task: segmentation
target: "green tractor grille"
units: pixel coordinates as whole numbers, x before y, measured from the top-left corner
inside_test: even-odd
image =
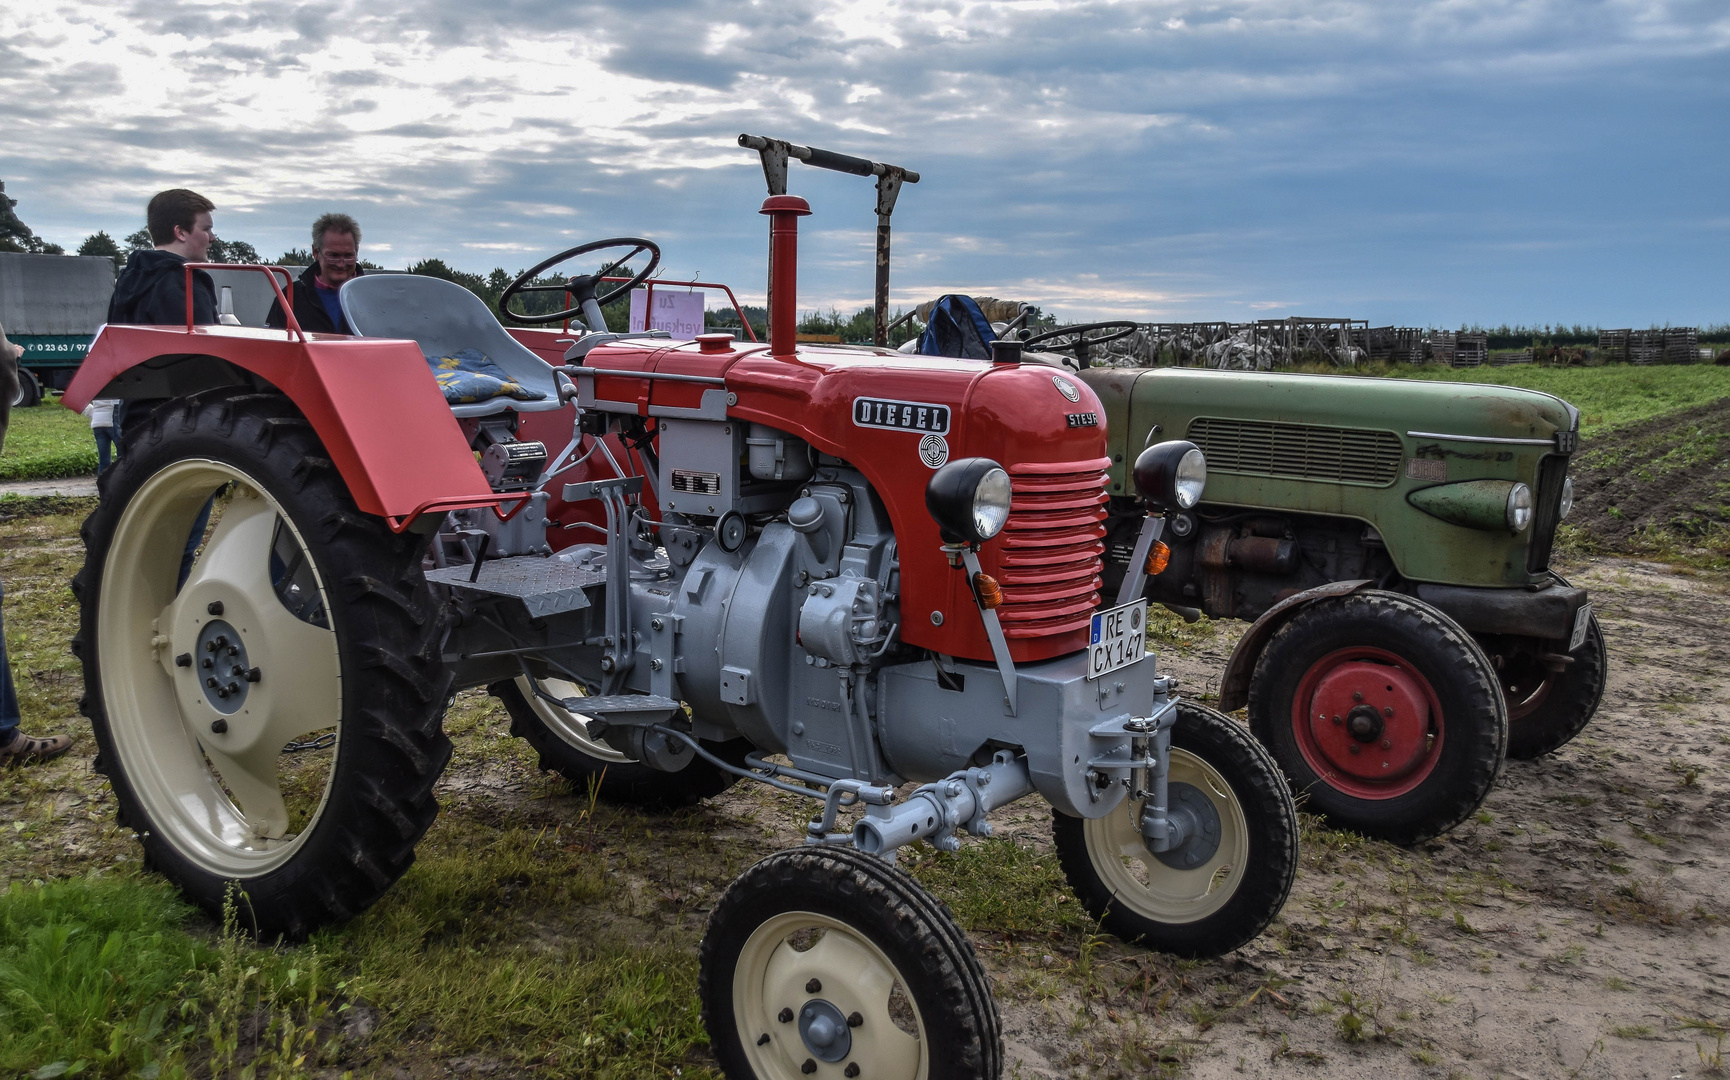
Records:
[[[1186,436],[1203,450],[1210,471],[1266,475],[1382,487],[1398,480],[1403,460],[1403,446],[1397,434],[1386,431],[1198,416],[1190,425]]]
[[[1527,552],[1527,570],[1531,573],[1540,573],[1547,569],[1560,519],[1560,504],[1569,461],[1567,455],[1551,454],[1542,458],[1539,465],[1535,497],[1535,517],[1532,527],[1532,540]]]

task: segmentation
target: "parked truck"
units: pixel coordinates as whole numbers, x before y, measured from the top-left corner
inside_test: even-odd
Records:
[[[105,320],[115,281],[115,264],[107,257],[0,253],[0,321],[12,341],[23,347],[19,385],[12,407],[29,407],[38,403],[46,389],[65,390],[82,362],[99,327]]]

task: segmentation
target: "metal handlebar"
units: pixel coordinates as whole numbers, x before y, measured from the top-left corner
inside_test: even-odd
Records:
[[[815,167],[862,176],[882,176],[897,173],[905,183],[919,183],[919,173],[901,167],[826,150],[761,136],[742,134],[737,139],[741,147],[781,156],[780,173],[780,190],[774,190],[777,185],[774,177],[769,177],[771,195],[785,194],[785,157],[795,158]],[[765,157],[765,172],[769,171],[769,160]]]

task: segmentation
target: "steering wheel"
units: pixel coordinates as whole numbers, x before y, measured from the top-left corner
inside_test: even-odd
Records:
[[[1080,369],[1088,368],[1090,361],[1089,352],[1094,347],[1125,338],[1138,330],[1140,325],[1129,321],[1106,321],[1089,324],[1081,324],[1044,332],[1025,339],[1022,343],[1024,350],[1039,352],[1073,352]],[[1088,337],[1089,332],[1099,331],[1096,336]]]
[[[643,283],[658,266],[661,254],[658,245],[649,240],[635,237],[622,237],[595,241],[566,250],[523,272],[506,287],[498,302],[500,313],[518,324],[535,325],[564,321],[574,316],[588,317],[587,304],[605,305]],[[531,283],[548,269],[584,254],[616,247],[631,247],[631,251],[623,257],[612,261],[594,274],[573,276],[561,285],[539,285]],[[577,306],[545,315],[533,315],[509,310],[508,304],[518,293],[549,292],[569,293]],[[613,273],[644,251],[652,253],[648,264],[628,281],[598,296],[596,291],[603,278]]]

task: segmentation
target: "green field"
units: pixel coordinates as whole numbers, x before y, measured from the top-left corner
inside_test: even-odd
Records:
[[[47,479],[92,475],[96,472],[97,456],[95,442],[87,418],[59,406],[57,397],[31,408],[12,410],[0,457],[0,481]]]

